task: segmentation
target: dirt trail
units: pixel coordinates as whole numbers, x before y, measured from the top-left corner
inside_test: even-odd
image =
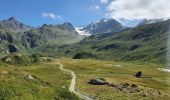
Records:
[[[58,62],[56,62],[59,66],[60,69],[71,74],[72,78],[69,90],[70,91],[74,93],[80,97],[81,98],[85,100],[95,100],[91,98],[80,93],[76,91],[75,91],[76,77],[75,73],[71,70],[65,69],[64,69],[62,64]]]

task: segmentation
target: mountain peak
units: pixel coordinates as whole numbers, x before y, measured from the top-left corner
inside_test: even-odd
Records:
[[[102,22],[113,21],[117,21],[114,19],[109,19],[103,18],[100,20],[98,20]]]
[[[1,27],[0,28],[1,29],[5,30],[9,32],[23,32],[31,29],[31,27],[23,24],[24,23],[19,22],[15,17],[10,17],[9,19],[1,21],[0,24]]]
[[[109,19],[103,18],[101,19],[96,21],[84,27],[76,28],[78,33],[82,34],[82,33],[83,31],[84,33],[83,34],[87,33],[85,34],[89,34],[104,33],[117,32],[125,29],[125,27],[120,23],[114,19]]]
[[[16,17],[11,17],[7,20],[10,21],[17,21]]]
[[[119,22],[117,21],[116,20],[111,18],[112,19],[103,18],[99,20],[97,20],[97,21],[90,24],[94,24],[103,23],[112,22]]]
[[[74,28],[72,24],[68,22],[66,22],[61,25],[63,26],[69,30],[74,30]]]
[[[48,25],[47,24],[43,24],[42,27],[48,27]]]
[[[74,25],[70,24],[72,23],[66,22],[62,24],[65,26],[71,26],[72,27]]]

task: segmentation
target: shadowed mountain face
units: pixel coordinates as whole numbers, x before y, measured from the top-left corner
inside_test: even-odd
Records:
[[[28,31],[24,32],[21,38],[22,42],[25,47],[29,47],[34,48],[41,46],[43,47],[44,46],[53,45],[51,44],[59,45],[68,44],[80,41],[83,37],[76,32],[74,28],[71,23],[65,22],[67,23],[56,25],[47,25],[45,23],[42,27]]]
[[[8,32],[22,32],[27,31],[31,29],[32,29],[32,27],[25,25],[22,23],[21,23],[18,21],[17,20],[15,17],[12,17],[7,20],[0,21],[0,29]]]

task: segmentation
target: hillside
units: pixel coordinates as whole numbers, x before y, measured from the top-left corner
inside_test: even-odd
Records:
[[[51,46],[61,46],[61,45],[73,43],[78,42],[83,39],[83,36],[80,35],[75,31],[73,26],[69,23],[63,23],[65,24],[53,25],[47,25],[45,24],[41,27],[36,29],[24,32],[21,37],[22,45],[27,48],[30,49],[36,49],[34,50],[40,52],[44,52],[48,53],[47,49],[51,49],[50,45]]]
[[[49,25],[45,24],[40,27],[36,28],[31,27],[20,22],[14,17],[12,17],[6,20],[0,21],[0,42],[1,47],[0,49],[1,53],[0,54],[3,55],[16,52],[29,53],[38,52],[43,53],[49,55],[57,53],[58,47],[63,45],[70,44],[77,42],[78,42],[88,36],[81,34],[80,33],[71,23],[67,22],[63,23],[64,24]],[[100,20],[92,23],[83,28],[84,29],[80,31],[87,32],[83,30],[85,30],[89,31],[91,36],[91,34],[98,34],[100,33],[103,34],[109,32],[118,32],[127,29],[117,21],[113,19],[102,19]]]
[[[149,24],[144,24],[134,28],[123,30],[125,31],[118,32],[114,32],[103,34],[99,34],[93,35],[87,38],[86,38],[79,43],[77,43],[73,45],[69,45],[61,46],[58,52],[60,52],[60,56],[66,55],[73,58],[94,58],[101,59],[116,60],[133,61],[148,62],[161,63],[165,63],[166,45],[167,40],[168,36],[168,31],[170,23],[170,20],[166,20],[168,21],[163,21],[155,23]]]
[[[67,44],[78,42],[84,38],[84,36],[79,35],[76,31],[71,23],[66,22],[62,24],[50,25],[45,24],[38,28],[33,28],[22,23],[17,20],[16,18],[12,17],[7,20],[0,21],[0,52],[1,56],[4,55],[11,53],[18,52],[26,53],[39,52],[43,52],[48,53],[48,52],[47,48],[52,49],[48,47],[51,46],[55,46],[55,47]]]
[[[43,100],[81,100],[77,96],[69,91],[68,90],[69,85],[71,77],[69,75],[62,72],[58,69],[58,66],[59,65],[48,62],[42,64],[38,64],[30,65],[26,67],[25,66],[17,65],[17,68],[15,65],[11,65],[5,64],[0,62],[0,76],[1,74],[0,81],[0,99],[3,100],[38,100],[36,99]],[[22,62],[21,60],[20,64]]]
[[[23,51],[24,49],[24,48],[21,43],[20,40],[22,33],[29,30],[33,29],[33,27],[26,25],[20,22],[14,17],[10,17],[9,19],[0,21],[0,54],[1,56],[11,53],[19,51]]]
[[[45,24],[38,28],[33,28],[29,30],[22,32],[17,32],[7,31],[4,29],[0,29],[0,46],[1,56],[7,54],[16,52],[29,53],[42,53],[48,55],[59,56],[57,57],[65,56],[73,58],[90,58],[110,60],[136,61],[145,62],[161,63],[165,63],[166,45],[168,34],[169,27],[170,23],[170,20],[154,22],[150,24],[149,23],[145,24],[141,24],[133,28],[125,28],[115,20],[105,20],[103,19],[95,23],[89,24],[89,27],[94,25],[96,29],[102,33],[96,32],[89,36],[80,35],[71,23],[66,22],[62,24],[50,25]],[[17,21],[15,18],[11,18],[7,20]],[[119,25],[123,28],[118,28]],[[115,24],[115,27],[111,26]],[[114,30],[108,30],[112,28]],[[106,27],[110,25],[110,27]],[[20,22],[15,22],[18,23]]]

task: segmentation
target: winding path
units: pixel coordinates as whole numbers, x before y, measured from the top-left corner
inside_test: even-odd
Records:
[[[59,66],[60,69],[66,72],[71,73],[72,77],[71,83],[69,89],[69,91],[74,93],[80,97],[81,98],[85,100],[93,100],[93,99],[80,93],[80,92],[75,91],[76,77],[75,73],[71,70],[65,69],[62,67],[65,65],[60,64],[62,63],[56,62]]]

